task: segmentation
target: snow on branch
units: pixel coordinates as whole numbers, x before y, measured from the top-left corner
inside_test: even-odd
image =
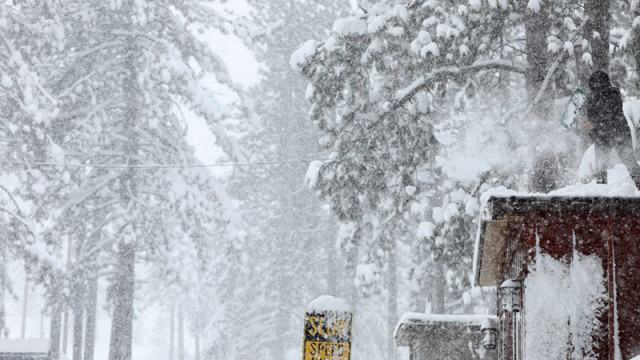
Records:
[[[402,106],[412,99],[418,92],[432,85],[434,81],[443,80],[456,76],[478,72],[484,70],[501,70],[524,74],[527,69],[525,65],[521,64],[515,64],[511,61],[499,60],[487,60],[483,61],[477,61],[468,66],[462,67],[449,67],[437,69],[415,81],[409,86],[397,92],[394,100],[389,108],[390,112]]]
[[[567,53],[563,53],[555,60],[549,68],[535,98],[531,104],[527,108],[522,118],[526,118],[533,112],[535,105],[541,102],[549,84],[552,77],[558,69],[561,63],[567,59],[568,57]]]
[[[38,232],[34,229],[36,229],[35,225],[28,220],[29,219],[24,218],[19,214],[16,212],[3,206],[0,206],[0,212],[4,212],[11,216],[12,218],[17,220],[25,226],[29,233],[30,233],[35,236],[39,235],[38,234]]]
[[[415,9],[421,6],[426,1],[424,0],[415,0],[406,6],[408,10],[409,9]]]
[[[555,60],[548,70],[546,75],[533,103],[534,105],[540,102],[545,93],[551,79],[553,75],[557,70],[562,62],[568,57],[566,53],[564,53]]]
[[[350,35],[354,34],[363,35],[368,33],[367,28],[367,24],[366,20],[359,17],[349,17],[336,20],[332,28],[332,32],[343,36]]]
[[[0,185],[0,190],[4,191],[9,198],[12,204],[13,203],[17,210],[17,214],[21,216],[22,216],[23,212],[22,212],[18,203],[15,198],[9,190],[4,186]]]
[[[318,52],[320,48],[324,43],[319,44],[319,43],[313,40],[308,40],[291,55],[290,60],[290,67],[295,71],[299,73],[303,73],[304,69],[309,62]]]

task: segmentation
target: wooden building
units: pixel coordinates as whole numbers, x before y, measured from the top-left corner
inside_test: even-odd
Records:
[[[497,355],[499,359],[572,359],[627,360],[640,355],[640,198],[618,197],[511,196],[490,198],[482,216],[474,263],[475,281],[477,286],[495,286],[499,288],[497,301],[498,333]]]

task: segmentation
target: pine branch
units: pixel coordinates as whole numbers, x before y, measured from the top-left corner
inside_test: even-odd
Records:
[[[35,230],[35,226],[29,221],[21,216],[17,213],[3,206],[0,206],[0,211],[4,212],[10,215],[12,218],[17,220],[24,225],[27,229],[32,235],[37,236],[37,232]]]
[[[451,78],[474,73],[485,70],[498,70],[524,74],[528,69],[522,65],[516,65],[509,61],[492,61],[475,61],[472,65],[464,67],[449,67],[437,69],[415,81],[414,83],[407,87],[398,91],[386,114],[396,110],[414,98],[419,92],[432,86],[434,82],[446,80]]]

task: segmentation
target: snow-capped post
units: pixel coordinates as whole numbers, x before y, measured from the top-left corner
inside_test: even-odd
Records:
[[[328,295],[323,295],[309,303],[305,315],[303,353],[303,360],[350,360],[352,337],[351,339],[353,315],[349,306],[344,300]]]

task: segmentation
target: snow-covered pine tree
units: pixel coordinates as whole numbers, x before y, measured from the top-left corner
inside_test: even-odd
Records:
[[[41,167],[39,163],[58,160],[61,153],[53,137],[52,121],[57,112],[57,102],[46,88],[46,75],[50,62],[50,55],[62,48],[63,28],[55,11],[54,1],[5,1],[0,6],[0,62],[2,66],[0,73],[0,136],[1,142],[0,159],[2,166],[0,173],[0,207],[3,225],[3,239],[0,251],[0,267],[3,277],[1,293],[4,309],[4,295],[14,279],[5,272],[8,259],[18,259],[25,262],[25,268],[36,281],[43,279],[41,268],[50,269],[47,273],[52,279],[58,279],[59,273],[55,259],[47,254],[47,245],[52,242],[50,237],[46,237],[47,228],[56,218],[57,193],[54,179],[60,179],[60,169]],[[53,286],[47,289],[53,297],[60,295]],[[3,313],[0,321],[3,332],[5,323]]]
[[[226,198],[224,189],[212,178],[198,178],[201,182],[198,187],[184,187],[189,190],[172,205],[172,211],[178,212],[187,211],[192,213],[187,217],[164,216],[165,226],[161,241],[163,245],[143,251],[141,268],[140,283],[145,283],[140,292],[141,304],[158,304],[167,309],[174,308],[182,311],[188,327],[199,343],[206,358],[221,356],[231,356],[229,350],[234,342],[232,336],[236,322],[229,315],[227,308],[231,306],[241,290],[237,287],[239,272],[247,261],[236,253],[243,243],[239,233],[240,225],[229,213],[232,207],[231,200]],[[217,201],[209,201],[212,197]]]
[[[317,166],[312,184],[320,196],[328,199],[336,216],[344,223],[357,223],[356,228],[373,228],[372,233],[382,235],[361,245],[373,265],[390,264],[387,269],[388,279],[395,279],[393,264],[396,242],[410,243],[413,231],[388,231],[392,229],[416,228],[417,224],[407,226],[406,222],[411,223],[410,211],[419,198],[437,196],[438,173],[421,175],[421,167],[434,167],[439,146],[435,138],[437,118],[443,115],[434,105],[434,99],[449,91],[447,81],[457,70],[450,70],[461,57],[468,64],[469,47],[456,38],[462,31],[469,32],[455,11],[445,6],[424,7],[420,4],[406,5],[377,5],[361,16],[337,20],[333,27],[333,35],[319,45],[309,42],[292,57],[292,65],[308,77],[311,85],[307,93],[312,104],[310,117],[325,135],[325,144],[333,151],[331,160]],[[387,330],[392,331],[396,316],[393,281],[388,289]],[[487,69],[498,64],[478,65],[477,71]],[[451,48],[455,55],[439,56]],[[381,262],[373,260],[383,254]],[[354,237],[361,231],[352,231]]]
[[[57,158],[60,150],[52,140],[52,120],[57,113],[56,100],[45,88],[45,77],[46,67],[50,65],[48,56],[62,46],[61,41],[63,30],[58,17],[50,11],[51,1],[24,1],[15,6],[11,0],[0,5],[0,26],[2,30],[0,37],[0,58],[3,64],[0,76],[0,97],[2,112],[0,127],[2,146],[1,158],[3,162],[3,174],[12,174],[18,178],[4,180],[3,195],[20,197],[25,203],[34,203],[33,208],[38,209],[36,201],[46,193],[46,171],[33,164]],[[29,214],[26,209],[19,209],[18,202],[12,201],[16,207],[13,210],[16,219],[29,216],[32,222],[36,214]],[[40,209],[39,219],[45,217],[46,210]],[[36,229],[26,229],[33,234]]]
[[[402,214],[397,219],[417,230],[416,213],[422,213],[434,227],[421,240],[433,242],[421,252],[421,261],[429,260],[433,274],[457,274],[434,285],[438,299],[430,299],[432,311],[452,310],[448,304],[455,304],[468,282],[473,239],[471,226],[478,209],[476,197],[483,183],[525,186],[537,145],[529,140],[533,134],[543,134],[559,155],[573,149],[553,118],[551,99],[568,94],[577,83],[578,67],[589,59],[589,44],[583,41],[580,9],[571,4],[531,1],[525,4],[502,1],[438,2],[417,0],[407,4],[386,2],[371,6],[361,16],[339,19],[333,26],[333,34],[322,42],[309,41],[292,56],[292,66],[309,80],[308,98],[311,104],[310,118],[325,135],[325,143],[332,152],[330,161],[316,164],[312,183],[318,195],[330,202],[333,213],[344,223],[363,223],[372,216],[371,227],[392,226],[387,217],[394,210]],[[441,266],[434,259],[444,261]]]
[[[55,58],[56,64],[49,83],[50,92],[59,100],[61,110],[56,120],[67,162],[83,164],[72,175],[63,209],[71,219],[86,219],[88,213],[104,214],[97,223],[87,222],[84,233],[103,232],[101,249],[110,251],[115,261],[110,294],[113,306],[113,324],[109,359],[131,359],[135,266],[138,257],[159,248],[172,246],[165,234],[181,234],[180,238],[192,239],[194,232],[202,232],[204,237],[215,237],[218,231],[207,224],[216,215],[206,211],[216,209],[222,196],[212,196],[209,172],[197,167],[199,163],[186,139],[187,123],[181,110],[186,109],[205,119],[229,158],[240,159],[242,155],[222,126],[222,120],[233,113],[241,117],[245,109],[234,110],[223,105],[205,85],[203,79],[208,76],[231,92],[235,91],[223,63],[207,46],[193,35],[200,27],[225,25],[223,18],[206,4],[193,1],[81,1],[67,0],[58,11],[64,23],[66,50]]]
[[[337,14],[345,10],[345,1],[323,1],[274,0],[270,1],[250,1],[256,19],[266,28],[271,29],[268,36],[261,40],[262,50],[257,52],[257,57],[264,67],[261,80],[250,93],[260,118],[257,128],[243,139],[243,146],[251,156],[252,162],[260,163],[267,162],[271,165],[238,168],[233,179],[234,195],[241,199],[249,240],[243,250],[251,257],[242,271],[244,282],[252,285],[245,298],[252,299],[249,303],[229,303],[229,309],[238,320],[235,337],[238,341],[237,359],[252,358],[256,352],[267,351],[272,358],[287,358],[300,351],[299,343],[305,304],[322,293],[340,296],[339,252],[335,250],[335,227],[328,213],[305,187],[304,176],[308,165],[304,160],[324,158],[316,143],[315,130],[306,119],[306,104],[303,96],[305,84],[288,66],[288,57],[302,41],[323,31]],[[244,327],[251,322],[251,332]]]
[[[612,1],[609,13],[610,19],[610,31],[609,42],[611,51],[610,54],[610,63],[609,70],[611,78],[617,83],[627,96],[637,97],[639,93],[640,87],[637,74],[639,73],[640,47],[638,28],[638,23],[640,20],[640,8],[637,1],[628,2],[626,1]]]

